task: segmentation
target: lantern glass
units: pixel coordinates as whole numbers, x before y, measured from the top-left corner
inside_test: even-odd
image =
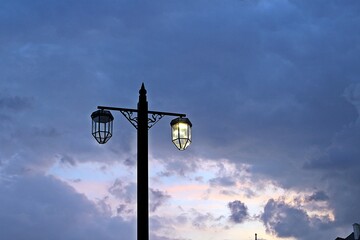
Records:
[[[192,140],[191,135],[191,129],[192,125],[189,119],[187,118],[183,118],[179,117],[171,121],[172,135],[172,141],[176,147],[180,150],[184,150],[190,145]]]
[[[104,110],[98,110],[94,112],[93,112],[91,116],[92,120],[92,134],[96,140],[99,144],[103,144],[107,142],[112,136],[113,128],[113,122],[114,118],[112,115],[110,111]]]

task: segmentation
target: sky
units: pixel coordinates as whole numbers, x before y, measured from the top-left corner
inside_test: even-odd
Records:
[[[290,240],[331,239],[348,236],[352,231],[352,224],[360,221],[360,184],[360,119],[360,2],[356,0],[160,0],[153,1],[97,0],[31,0],[0,0],[0,238],[6,240],[18,239],[61,240],[136,239],[136,130],[119,112],[114,112],[114,135],[107,144],[99,145],[91,135],[91,113],[100,105],[136,109],[140,84],[145,83],[150,110],[185,113],[193,125],[192,143],[186,151],[178,151],[169,138],[171,117],[165,117],[149,130],[150,202],[150,235],[152,240],[251,240],[257,232],[258,240]]]

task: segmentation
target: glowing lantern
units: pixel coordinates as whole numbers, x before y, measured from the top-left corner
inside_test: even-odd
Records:
[[[191,143],[191,129],[192,125],[189,119],[187,118],[186,118],[179,117],[173,120],[172,120],[170,124],[172,129],[172,141],[179,150],[185,150]]]

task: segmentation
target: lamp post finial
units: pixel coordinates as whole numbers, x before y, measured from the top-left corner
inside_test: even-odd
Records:
[[[147,92],[145,88],[144,83],[142,83],[140,91],[139,90],[140,96],[142,94],[146,94]]]

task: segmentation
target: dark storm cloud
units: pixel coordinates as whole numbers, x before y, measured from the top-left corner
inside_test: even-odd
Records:
[[[89,140],[89,127],[91,111],[95,110],[96,105],[105,100],[94,99],[100,91],[109,96],[113,94],[101,87],[108,84],[112,85],[113,80],[109,78],[110,71],[104,70],[108,64],[103,65],[100,55],[106,51],[110,52],[114,49],[109,47],[114,39],[105,33],[106,26],[110,27],[118,21],[116,16],[120,11],[128,11],[118,5],[111,5],[110,2],[99,4],[95,1],[85,1],[74,3],[67,1],[63,2],[51,1],[44,2],[40,1],[4,1],[0,15],[1,23],[0,51],[2,56],[0,63],[0,67],[3,71],[0,84],[1,92],[7,92],[6,96],[0,95],[0,108],[7,110],[27,110],[26,115],[12,116],[14,126],[3,131],[3,147],[10,157],[19,149],[23,149],[27,156],[29,150],[45,155],[44,152],[49,152],[46,156],[35,159],[27,157],[29,168],[36,166],[43,170],[54,163],[53,159],[56,154],[70,154],[78,151],[89,152],[82,158],[73,158],[77,161],[93,161],[95,148]],[[39,139],[37,134],[58,134],[58,138],[50,140],[43,145],[44,139]],[[129,141],[122,139],[120,146],[128,151]],[[128,159],[128,153],[119,158],[119,153],[117,160]],[[40,130],[30,136],[30,129]],[[103,45],[102,50],[96,47],[97,44]],[[91,43],[83,39],[94,39]],[[89,38],[88,34],[92,35],[96,38]],[[53,133],[47,129],[55,129]],[[30,163],[36,160],[36,164]]]
[[[355,122],[345,127],[334,136],[334,138],[329,146],[321,155],[316,158],[312,159],[304,164],[305,169],[313,169],[324,170],[335,173],[340,172],[348,171],[348,174],[356,174],[360,167],[357,163],[360,155],[360,151],[357,147],[360,142],[360,125]]]
[[[355,18],[342,19],[341,14],[355,15],[355,11],[348,6],[337,6],[336,2],[332,2],[321,18],[317,18],[314,10],[322,9],[320,4],[305,4],[295,1],[286,1],[267,4],[262,1],[245,3],[237,6],[231,12],[226,4],[216,12],[211,10],[214,5],[207,6],[208,13],[203,16],[192,16],[198,20],[188,31],[195,28],[199,30],[195,35],[178,34],[183,36],[183,45],[173,40],[184,48],[174,61],[182,62],[183,72],[187,79],[196,79],[193,84],[178,86],[177,91],[187,93],[187,98],[180,103],[195,116],[194,124],[197,140],[192,146],[196,152],[209,157],[227,157],[236,162],[247,162],[254,165],[253,171],[263,174],[275,179],[287,187],[317,182],[317,174],[314,181],[308,172],[293,171],[302,165],[305,158],[316,148],[323,148],[330,142],[332,137],[345,125],[357,119],[357,113],[353,105],[342,96],[348,85],[357,81],[358,70],[355,63],[356,55],[352,54],[350,46],[356,43],[346,36],[358,34],[351,31],[349,26],[355,26],[357,21]],[[179,20],[179,26],[173,30],[180,33],[187,22]],[[209,29],[205,26],[212,26],[212,19],[216,19],[217,23],[223,27]],[[186,64],[186,54],[192,57],[193,64]],[[332,16],[334,8],[340,14]],[[179,106],[175,97],[174,102],[170,105]],[[345,63],[347,70],[341,68]],[[222,17],[214,18],[215,14]],[[194,113],[188,106],[192,106]]]
[[[277,201],[271,198],[264,207],[264,211],[260,218],[265,226],[267,231],[279,237],[285,238],[288,237],[292,237],[303,240],[308,239],[321,239],[327,236],[335,236],[336,234],[331,224],[330,220],[326,218],[321,219],[315,216],[311,217],[303,210],[299,207],[290,205],[281,200]]]
[[[58,160],[57,156],[69,156],[75,161],[122,162],[126,165],[133,165],[134,148],[135,130],[117,115],[114,136],[106,146],[98,146],[91,140],[89,114],[100,104],[136,108],[137,92],[143,80],[148,88],[149,104],[154,110],[185,111],[193,122],[194,140],[187,152],[177,153],[167,138],[168,121],[162,120],[155,129],[151,129],[151,152],[157,158],[161,158],[165,169],[162,176],[178,175],[186,176],[200,168],[197,158],[226,159],[234,163],[252,164],[251,173],[256,178],[270,179],[286,188],[307,189],[312,188],[325,189],[329,203],[334,210],[338,226],[345,227],[351,225],[360,214],[356,207],[360,190],[357,184],[359,168],[359,100],[359,52],[358,43],[360,38],[358,13],[360,5],[358,1],[244,1],[197,1],[179,2],[159,1],[148,3],[140,1],[63,1],[2,1],[0,13],[0,51],[1,89],[0,108],[16,112],[11,116],[0,113],[2,130],[0,134],[2,173],[10,175],[36,171],[44,173]],[[266,213],[293,211],[299,219],[298,228],[308,229],[309,223],[304,212],[276,203],[270,203]],[[287,227],[268,220],[268,227],[285,235],[291,235]],[[126,186],[116,185],[111,191],[119,196],[128,196]],[[214,182],[221,184],[232,183],[231,179],[218,179]]]
[[[339,132],[333,140],[331,145],[325,150],[321,156],[313,159],[304,166],[310,168],[310,171],[315,171],[321,173],[328,185],[326,190],[329,197],[328,201],[330,205],[334,210],[335,218],[336,223],[341,226],[351,226],[352,222],[356,222],[360,213],[359,209],[353,207],[360,198],[359,189],[358,185],[355,184],[358,180],[360,168],[359,165],[360,154],[358,146],[360,142],[360,129],[358,123],[345,127],[343,131]]]
[[[0,221],[2,226],[1,233],[2,238],[7,239],[114,239],[118,239],[119,234],[127,239],[135,239],[134,228],[133,222],[125,222],[121,218],[108,216],[98,211],[96,206],[82,195],[64,183],[52,177],[48,177],[37,175],[30,175],[6,180],[2,179],[0,186],[1,197],[0,202]]]
[[[229,208],[231,213],[230,218],[231,221],[235,223],[243,223],[249,216],[248,209],[246,205],[240,201],[238,200],[234,200],[236,201],[230,202],[228,204],[228,208]]]
[[[317,191],[315,192],[311,195],[307,197],[307,200],[310,201],[325,201],[329,200],[329,198],[327,194],[323,191]]]
[[[355,184],[358,180],[360,168],[359,162],[360,156],[360,152],[358,147],[360,143],[360,126],[358,120],[356,123],[350,124],[347,126],[335,136],[328,148],[323,151],[321,155],[306,162],[304,166],[309,171],[316,172],[322,176],[323,180],[326,184],[326,192],[329,199],[327,200],[334,211],[336,217],[334,222],[342,226],[351,226],[352,222],[357,222],[360,211],[356,208],[352,207],[360,197],[358,186]]]
[[[304,237],[304,234],[308,233],[310,229],[310,221],[309,217],[306,212],[288,205],[283,202],[278,202],[272,199],[267,202],[267,203],[264,209],[264,213],[262,214],[261,218],[268,231],[272,232],[281,237],[294,237],[298,238],[300,237]]]

